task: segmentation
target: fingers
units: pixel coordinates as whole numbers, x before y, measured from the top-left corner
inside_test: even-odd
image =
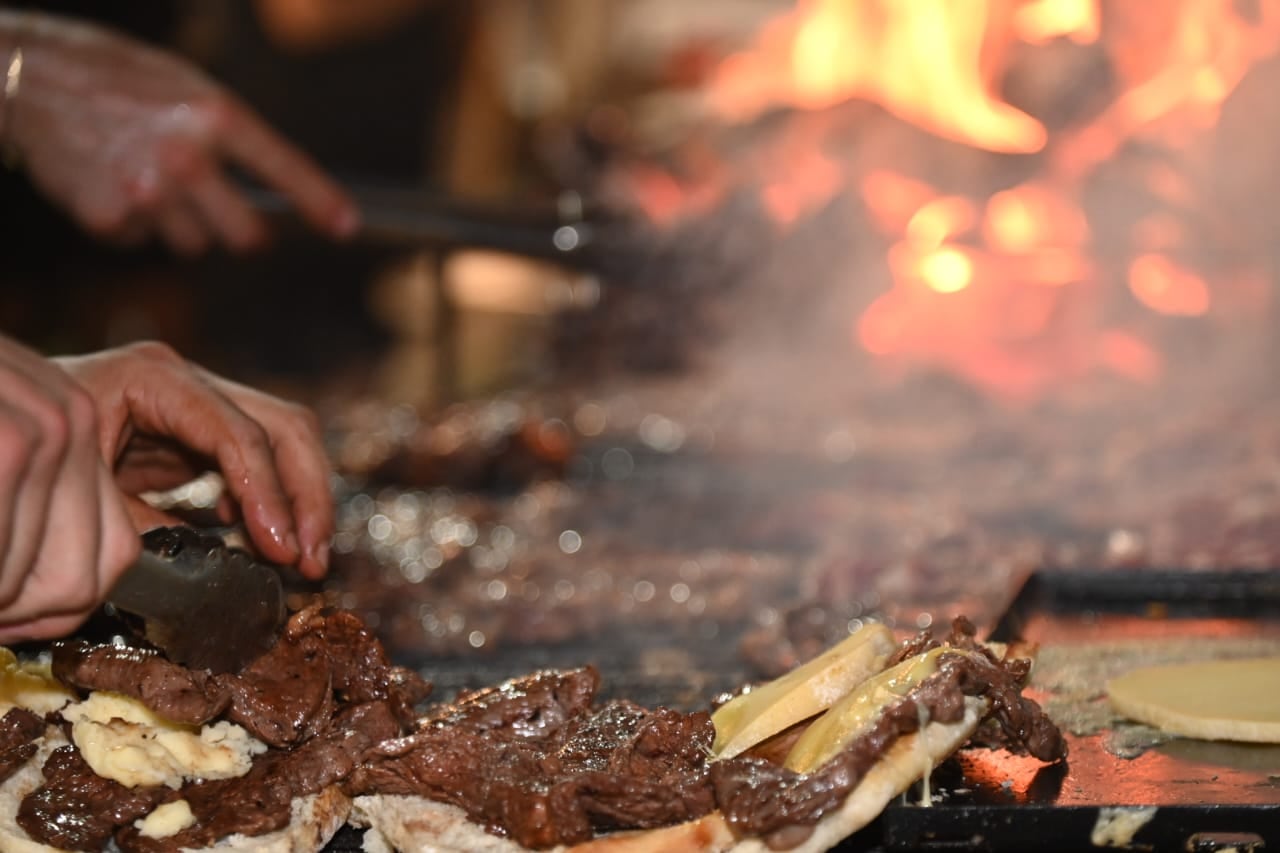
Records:
[[[182,256],[195,256],[203,253],[208,249],[212,241],[210,233],[200,215],[183,199],[169,200],[157,214],[160,233],[173,251]]]
[[[141,546],[101,457],[95,405],[91,396],[48,360],[9,341],[0,340],[0,520],[4,538],[0,570],[0,640],[48,636],[74,628],[98,605],[109,584]]]
[[[81,615],[63,615],[43,617],[34,619],[0,623],[0,645],[15,643],[31,640],[50,639],[67,636],[76,630],[87,619],[87,614]]]
[[[166,194],[162,202],[148,202],[140,196],[138,202],[150,208],[162,236],[177,252],[188,255],[201,253],[215,240],[234,252],[248,252],[265,244],[269,232],[264,217],[227,178],[218,161],[223,154],[241,162],[292,199],[305,219],[333,237],[346,237],[355,231],[358,219],[354,205],[340,189],[302,154],[247,112],[233,105],[218,112],[228,117],[206,123],[204,134],[175,137],[159,148],[159,187],[152,191]]]
[[[131,417],[139,431],[169,436],[216,461],[228,489],[239,504],[253,540],[268,557],[279,562],[294,563],[301,554],[290,501],[278,474],[271,437],[260,425],[212,387],[177,363],[156,363],[145,384],[134,385],[127,400]]]
[[[267,231],[262,215],[252,208],[242,194],[234,190],[228,181],[221,174],[211,171],[190,186],[189,193],[192,201],[201,215],[225,245],[234,251],[248,251],[261,245],[266,241]]]
[[[119,455],[113,451],[103,456],[116,459],[114,473],[117,486],[127,495],[137,495],[149,492],[167,492],[192,482],[206,470],[205,465],[194,459],[179,446],[171,442],[156,441],[139,435],[129,442],[127,452]]]
[[[156,235],[182,256],[200,255],[216,243],[240,254],[265,245],[269,233],[265,218],[227,176],[223,167],[224,158],[240,163],[293,200],[303,218],[335,239],[351,235],[359,223],[354,202],[309,159],[228,96],[207,97],[198,110],[185,109],[185,121],[161,123],[158,135],[138,158],[132,172],[118,185],[98,177],[85,192],[81,220],[88,231],[120,245],[134,245]]]
[[[72,405],[89,409],[89,417],[72,416],[70,440],[58,474],[58,482],[48,506],[46,540],[23,587],[18,606],[11,608],[10,613],[22,619],[45,615],[85,616],[98,604],[103,594],[100,550],[102,527],[103,480],[98,476],[102,464],[97,449],[96,425],[92,417],[92,404],[84,394],[79,394]]]
[[[277,189],[290,198],[302,216],[316,228],[336,238],[347,238],[359,228],[359,213],[355,204],[345,192],[301,151],[285,140],[250,112],[232,105],[223,115],[225,132],[221,134],[221,145],[231,159],[247,168],[268,185]]]
[[[333,237],[349,236],[358,225],[358,212],[349,198],[310,158],[265,123],[255,112],[186,58],[95,27],[49,21],[27,39],[23,83],[23,120],[12,124],[11,142],[23,153],[25,172],[47,197],[93,234],[112,239],[163,238],[179,252],[196,252],[218,239],[234,250],[253,244],[255,214],[246,217],[247,203],[228,181],[224,167],[233,163],[290,198],[306,220]],[[185,210],[200,212],[196,221]]]
[[[33,463],[40,440],[38,428],[33,420],[20,409],[7,403],[0,405],[0,555],[0,608],[13,603],[19,595],[43,533],[45,514],[54,479],[42,473]]]
[[[28,576],[46,544],[50,506],[60,477],[72,429],[64,398],[69,383],[47,375],[34,355],[20,350],[7,350],[0,355],[0,381],[4,394],[0,440],[5,458],[6,480],[6,521],[0,565],[0,608],[12,607],[22,597]]]
[[[304,408],[219,378],[191,364],[162,344],[137,344],[86,358],[60,360],[97,398],[103,429],[99,441],[109,459],[126,460],[131,468],[146,460],[126,452],[135,436],[161,437],[215,464],[255,546],[267,558],[280,563],[296,563],[308,577],[318,577],[327,567],[327,544],[334,528],[328,463],[313,416]],[[129,482],[150,482],[146,475],[133,470]]]
[[[142,545],[108,470],[99,458],[92,467],[97,487],[89,493],[97,499],[98,535],[93,545],[81,540],[79,547],[95,551],[85,562],[72,563],[65,557],[54,558],[31,575],[20,608],[6,609],[0,617],[0,644],[29,640],[50,639],[69,635],[81,625],[140,553]],[[93,510],[77,517],[76,522],[88,522]],[[95,595],[84,594],[85,589],[94,589]]]
[[[262,426],[271,438],[280,483],[291,504],[293,515],[297,522],[297,535],[301,553],[298,568],[307,577],[314,579],[323,576],[328,566],[329,544],[334,528],[334,513],[329,475],[330,471],[317,420],[309,410],[217,377],[209,376],[210,381]]]

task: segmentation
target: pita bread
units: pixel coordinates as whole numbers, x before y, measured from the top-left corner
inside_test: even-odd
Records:
[[[989,699],[966,696],[964,718],[954,723],[931,722],[918,732],[898,739],[851,793],[840,809],[825,816],[805,841],[790,849],[791,853],[814,853],[830,849],[875,819],[893,799],[926,775],[967,741],[989,710]],[[405,796],[371,795],[354,799],[351,823],[368,828],[365,845],[369,853],[525,853],[526,848],[509,839],[496,836],[469,820],[462,809],[422,798]],[[660,829],[620,832],[574,846],[554,848],[561,853],[769,853],[770,849],[761,838],[737,838],[721,815],[714,812],[700,819]]]
[[[1280,657],[1204,661],[1137,668],[1108,682],[1108,693],[1112,705],[1120,714],[1174,735],[1211,740],[1227,740],[1264,743],[1280,743]]]

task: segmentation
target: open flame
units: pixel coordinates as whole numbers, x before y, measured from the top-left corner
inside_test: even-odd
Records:
[[[718,116],[735,123],[754,121],[772,109],[819,111],[853,99],[868,101],[936,138],[990,154],[990,179],[959,182],[964,191],[937,188],[907,161],[855,166],[833,154],[813,126],[774,138],[766,155],[747,165],[721,163],[676,186],[646,180],[643,205],[669,223],[743,185],[756,187],[763,207],[782,228],[794,224],[841,193],[856,192],[873,226],[884,236],[889,284],[852,324],[859,347],[883,362],[941,365],[1005,397],[1031,398],[1060,380],[1102,370],[1141,382],[1155,381],[1166,367],[1151,327],[1234,309],[1257,310],[1267,288],[1257,286],[1263,259],[1234,258],[1225,272],[1205,263],[1195,249],[1196,231],[1209,217],[1202,178],[1204,149],[1225,102],[1251,68],[1280,49],[1280,0],[871,0],[797,0],[793,10],[768,24],[749,47],[723,59],[707,83],[707,99]],[[1109,78],[1096,103],[1076,120],[1055,123],[1008,102],[1003,95],[1010,74],[1035,64],[1034,52],[1065,43],[1104,57]],[[1089,200],[1099,186],[1113,182],[1117,162],[1141,203],[1120,214]],[[1033,175],[1011,184],[999,174]]]
[[[891,0],[799,0],[795,13],[773,23],[754,49],[728,59],[712,84],[711,97],[725,114],[740,120],[781,102],[809,109],[829,106],[856,96],[874,101],[905,120],[925,126],[945,137],[995,151],[1022,153],[1039,151],[1048,139],[1042,123],[992,95],[993,62],[985,50],[987,22],[1000,0],[915,0],[909,4]]]

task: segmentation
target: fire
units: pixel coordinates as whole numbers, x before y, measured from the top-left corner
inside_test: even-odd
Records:
[[[753,186],[764,210],[780,228],[789,228],[843,194],[855,191],[867,223],[883,240],[888,281],[866,296],[852,330],[858,346],[884,364],[940,365],[1003,397],[1033,397],[1065,379],[1100,371],[1140,382],[1154,382],[1168,366],[1156,334],[1174,319],[1256,314],[1269,300],[1266,251],[1244,254],[1210,208],[1209,137],[1226,103],[1252,68],[1280,51],[1280,0],[797,0],[790,11],[776,18],[744,49],[723,59],[707,84],[707,100],[717,117],[744,124],[780,107],[791,108],[786,131],[770,133],[762,155],[684,172],[712,178],[679,182],[650,181],[647,206],[664,222],[697,214],[732,191]],[[834,107],[852,100],[868,101],[941,142],[935,150],[917,136],[891,135],[892,144],[842,159],[832,138],[858,145],[859,135]],[[1064,46],[1106,70],[1087,90],[1059,64]],[[1073,119],[1040,120],[1033,105],[1056,98],[1074,104]],[[1198,263],[1205,239],[1216,240],[1214,263]],[[933,158],[960,150],[965,155],[940,167]],[[894,121],[877,112],[867,121]]]
[[[900,239],[889,249],[888,260],[894,286],[873,302],[856,324],[855,337],[865,350],[879,357],[942,363],[973,382],[1011,398],[1028,398],[1064,375],[1078,375],[1096,366],[1115,367],[1100,354],[1064,343],[1060,332],[1074,322],[1058,290],[1087,295],[1092,268],[1086,252],[1090,237],[1087,222],[1081,210],[1050,188],[1030,183],[994,194],[983,206],[960,196],[927,196],[927,188],[908,179],[878,172],[874,181],[863,182],[867,205],[882,223],[905,219]],[[878,192],[888,192],[896,205],[915,203],[915,211],[889,218]],[[1146,362],[1124,375],[1146,378],[1153,368]]]
[[[973,278],[973,263],[962,250],[952,247],[944,247],[931,252],[919,261],[919,272],[922,280],[933,290],[938,293],[955,293],[968,287]]]
[[[1153,253],[1141,255],[1134,259],[1129,269],[1129,285],[1134,295],[1143,303],[1155,311],[1169,315],[1196,316],[1204,314],[1209,310],[1211,298],[1209,288],[1203,279],[1191,272],[1181,268],[1167,257]]]
[[[1024,254],[1053,245],[1078,250],[1085,246],[1089,238],[1089,228],[1085,216],[1076,204],[1052,187],[1036,183],[1027,183],[995,194],[988,200],[983,225],[984,240],[993,249],[1012,254]]]
[[[1222,105],[1251,67],[1280,49],[1280,1],[1257,0],[1252,14],[1242,14],[1234,0],[1179,0],[1161,6],[1165,13],[1152,15],[1153,7],[1142,0],[1116,0],[1114,7],[1117,23],[1115,36],[1105,39],[1110,62],[1118,77],[1117,94],[1108,107],[1090,123],[1067,134],[1055,157],[1058,168],[1071,175],[1085,175],[1113,157],[1127,141],[1144,135],[1175,147],[1185,146],[1194,131],[1210,128],[1217,122]]]
[[[1100,29],[1099,12],[1097,0],[1032,0],[1014,11],[1013,26],[1018,38],[1029,44],[1044,44],[1056,38],[1066,37],[1079,44],[1091,44],[1097,41]]]
[[[993,81],[1002,69],[986,55],[988,21],[1002,4],[999,0],[910,0],[799,0],[795,13],[776,21],[753,48],[728,59],[713,82],[709,94],[717,109],[734,120],[745,120],[778,103],[816,110],[857,97],[877,102],[899,117],[948,138],[993,151],[1028,153],[1042,150],[1048,137],[1042,123],[993,95]]]

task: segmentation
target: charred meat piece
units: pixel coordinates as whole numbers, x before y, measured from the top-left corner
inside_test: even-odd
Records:
[[[17,822],[33,839],[56,848],[74,850],[97,851],[103,849],[116,829],[146,815],[165,799],[171,790],[163,786],[142,786],[130,788],[95,774],[73,746],[55,749],[43,767],[44,784],[23,799],[18,809]]]
[[[38,748],[35,741],[45,733],[46,724],[40,716],[28,710],[18,707],[13,707],[0,720],[0,783],[4,782],[34,756]]]
[[[615,702],[594,710],[592,703],[600,678],[592,667],[564,672],[543,672],[471,694],[431,715],[414,735],[382,745],[346,782],[348,792],[416,794],[459,806],[485,827],[535,848],[587,840],[597,832],[615,828],[662,826],[705,814],[713,807],[706,771],[706,756],[715,735],[706,712],[687,715],[665,709],[650,711],[628,702]]]
[[[408,726],[414,718],[413,706],[429,694],[431,685],[411,670],[391,665],[380,643],[355,615],[342,611],[325,611],[317,604],[292,615],[278,644],[239,673],[216,675],[175,665],[152,651],[126,647],[92,646],[81,642],[56,644],[54,651],[54,675],[66,685],[82,690],[109,690],[131,696],[170,720],[199,726],[221,714],[249,730],[256,738],[277,747],[308,739],[326,727],[339,702],[388,701],[396,717]]]
[[[185,724],[200,725],[223,713],[231,702],[231,694],[224,682],[206,671],[189,669],[169,661],[154,650],[110,645],[92,645],[82,640],[54,643],[52,667],[54,676],[67,686],[83,691],[112,691],[133,697],[168,719]]]
[[[99,850],[115,835],[121,850],[151,853],[206,846],[232,833],[255,835],[281,828],[289,822],[291,801],[334,785],[349,775],[375,745],[404,736],[415,720],[414,706],[430,692],[430,683],[413,672],[390,664],[379,642],[352,613],[324,611],[317,605],[295,613],[277,645],[240,673],[213,676],[170,663],[153,651],[76,643],[61,643],[55,650],[54,673],[65,685],[82,690],[111,690],[130,696],[173,721],[197,726],[217,716],[238,723],[272,748],[258,758],[243,777],[188,783],[176,791],[166,787],[130,789],[93,773],[73,745],[55,750],[45,767],[46,784],[23,799],[18,822],[33,839],[61,848]],[[162,802],[185,798],[197,820],[193,825],[166,839],[144,839],[131,824]],[[35,728],[31,721],[14,716],[15,742]],[[8,722],[0,722],[0,749],[5,745]]]

